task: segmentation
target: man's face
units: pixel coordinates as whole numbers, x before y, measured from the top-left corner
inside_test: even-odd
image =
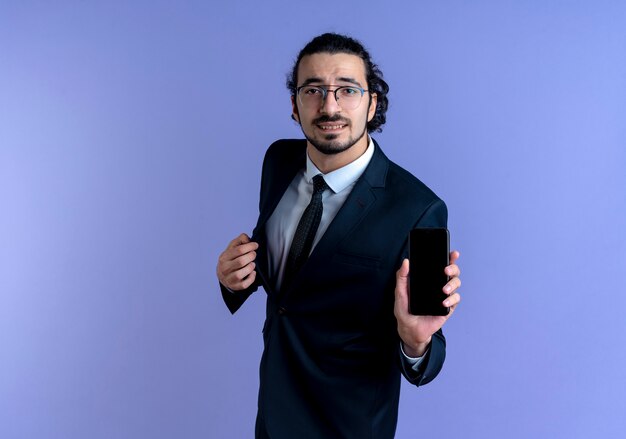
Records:
[[[300,124],[305,137],[316,149],[325,154],[337,154],[347,150],[366,136],[367,130],[367,123],[375,116],[376,102],[376,94],[365,92],[355,108],[342,108],[351,106],[341,103],[346,101],[341,98],[337,101],[333,92],[337,87],[348,86],[354,86],[368,90],[364,61],[356,55],[341,53],[333,54],[323,53],[304,56],[301,60],[298,69],[298,87],[303,85],[320,86],[330,90],[324,100],[319,99],[319,104],[304,103],[298,96],[292,98],[293,112],[294,117]]]

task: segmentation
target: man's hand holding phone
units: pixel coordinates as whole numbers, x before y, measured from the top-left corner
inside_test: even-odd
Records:
[[[399,335],[403,342],[405,353],[411,357],[420,357],[425,353],[433,334],[439,330],[454,312],[461,299],[460,295],[457,291],[461,284],[459,267],[456,263],[460,255],[459,251],[452,251],[449,255],[450,264],[443,270],[449,280],[442,289],[445,297],[440,306],[449,308],[448,315],[414,315],[409,313],[409,259],[404,259],[400,268],[396,274],[396,280],[394,312],[397,322]]]

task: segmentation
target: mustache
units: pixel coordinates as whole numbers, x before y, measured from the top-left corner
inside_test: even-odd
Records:
[[[324,123],[341,122],[347,125],[349,124],[349,120],[346,119],[338,115],[334,115],[336,116],[321,116],[318,118],[314,119],[313,123],[315,124]]]

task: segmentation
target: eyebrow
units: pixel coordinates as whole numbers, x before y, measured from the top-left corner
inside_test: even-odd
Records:
[[[343,82],[347,82],[356,85],[362,89],[362,85],[356,79],[348,77],[339,77],[336,81]],[[320,83],[324,81],[320,78],[314,77],[306,79],[301,86],[304,86],[309,85],[315,83]]]

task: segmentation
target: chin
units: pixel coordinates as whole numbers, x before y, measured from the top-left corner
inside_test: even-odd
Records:
[[[322,139],[310,136],[305,132],[303,131],[304,135],[311,145],[312,145],[320,152],[327,155],[335,155],[348,150],[366,135],[367,129],[365,128],[359,137],[349,137],[345,140],[341,140],[339,135],[335,134],[325,134]]]
[[[347,150],[351,148],[358,141],[353,139],[349,139],[346,141],[342,142],[338,140],[336,135],[327,135],[323,140],[308,138],[307,136],[307,140],[320,152],[324,154],[331,155],[338,154]]]

